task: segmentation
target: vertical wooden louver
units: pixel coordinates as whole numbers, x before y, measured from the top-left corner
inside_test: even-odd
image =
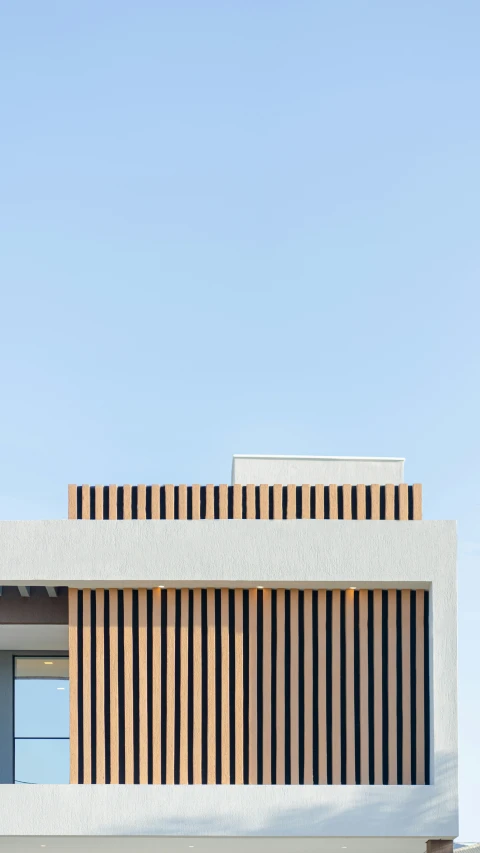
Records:
[[[237,485],[231,486],[169,485],[69,486],[68,519],[99,520],[214,520],[218,519],[273,520],[313,519],[320,520],[420,520],[422,516],[422,485],[302,485]]]
[[[428,784],[430,780],[429,643],[429,592],[422,590],[183,589],[70,590],[71,779],[72,783],[241,784]]]

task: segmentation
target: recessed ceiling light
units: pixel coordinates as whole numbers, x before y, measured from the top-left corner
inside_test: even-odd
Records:
[[[53,661],[44,661],[44,664],[47,665],[53,665]]]
[[[356,587],[354,586],[349,587],[350,590],[356,590]],[[348,849],[346,848],[340,848],[343,849]]]
[[[156,588],[163,589],[165,588],[164,585],[160,585]]]
[[[57,687],[57,691],[58,690],[62,691],[66,689],[63,687]]]
[[[263,586],[257,586],[257,589],[263,589]]]

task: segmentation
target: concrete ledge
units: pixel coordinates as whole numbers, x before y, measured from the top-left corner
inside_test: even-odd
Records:
[[[238,786],[6,786],[1,787],[0,810],[0,830],[2,835],[84,835],[203,836],[322,837],[326,836],[413,837],[452,837],[457,835],[455,802],[433,787],[395,787]]]
[[[175,582],[196,585],[229,583],[251,585],[269,582],[278,586],[284,585],[352,582],[365,583],[428,584],[441,573],[455,595],[456,553],[456,524],[448,521],[314,521],[309,520],[275,521],[81,521],[0,522],[0,581],[5,584],[101,586],[107,584],[122,586],[152,585]]]

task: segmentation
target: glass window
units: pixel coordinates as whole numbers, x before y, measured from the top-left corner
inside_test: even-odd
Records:
[[[69,784],[69,739],[30,739],[16,739],[15,746],[15,781],[18,785],[22,783],[31,784]]]
[[[69,700],[68,657],[15,657],[15,782],[31,784],[42,783],[69,783]]]

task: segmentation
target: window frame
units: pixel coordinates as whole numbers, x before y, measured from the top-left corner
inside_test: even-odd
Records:
[[[15,724],[16,716],[15,698],[16,694],[15,684],[16,682],[16,660],[19,659],[43,658],[56,659],[64,659],[69,660],[69,655],[68,651],[64,652],[57,651],[53,653],[43,650],[39,650],[34,652],[26,652],[20,655],[14,651],[12,653],[12,683],[13,687],[12,692],[12,732],[13,748],[12,752],[13,762],[13,784],[43,784],[41,783],[18,781],[16,779],[16,740],[65,740],[70,741],[70,732],[68,736],[17,736]]]

